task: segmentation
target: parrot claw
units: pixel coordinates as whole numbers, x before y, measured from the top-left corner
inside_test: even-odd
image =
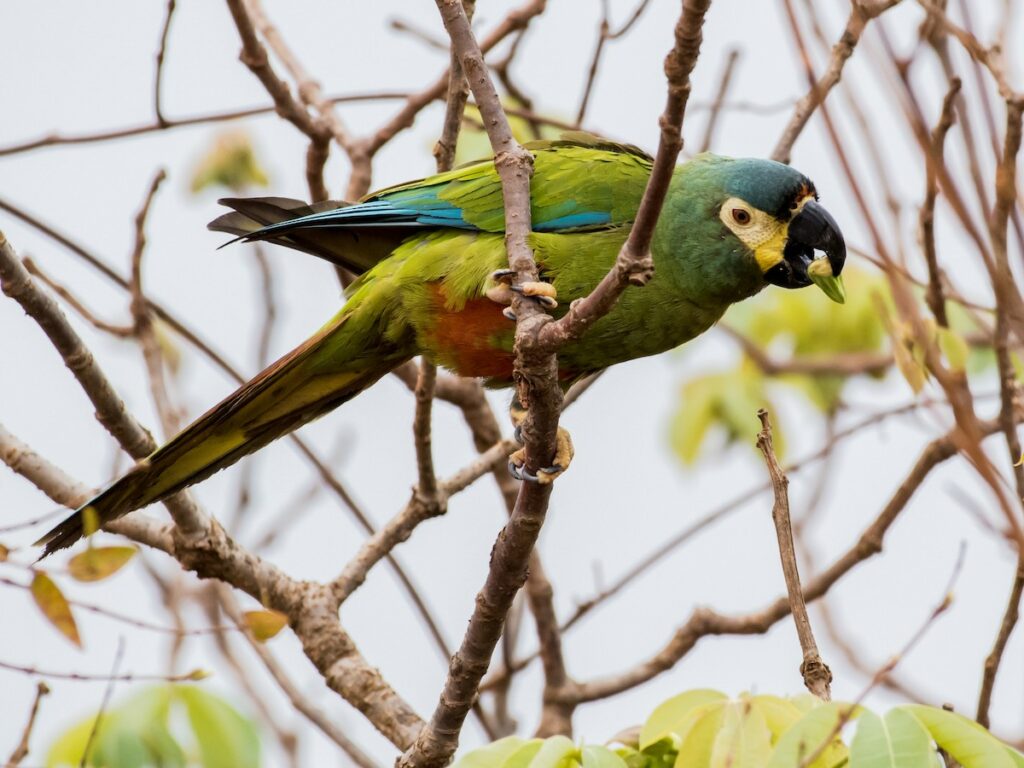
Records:
[[[523,296],[533,299],[546,308],[552,309],[558,306],[556,298],[557,294],[555,287],[551,283],[537,282],[527,282],[520,285],[511,285],[510,290]]]
[[[502,310],[502,314],[508,319],[514,322],[517,320],[517,316],[514,310],[510,307],[507,307]]]
[[[522,464],[517,464],[510,459],[508,465],[509,471],[513,478],[520,481],[541,482],[539,477],[530,473]]]
[[[511,285],[511,284],[515,277],[515,270],[505,268],[491,273],[490,277],[493,281],[507,285]]]
[[[556,437],[556,449],[555,460],[550,466],[539,469],[535,475],[527,470],[525,466],[525,449],[521,448],[509,456],[509,471],[515,479],[536,482],[543,485],[551,483],[568,469],[574,455],[574,450],[570,434],[563,428],[559,426]],[[516,430],[517,440],[521,437],[519,426]]]

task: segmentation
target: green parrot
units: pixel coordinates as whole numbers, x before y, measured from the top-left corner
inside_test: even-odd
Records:
[[[86,514],[101,525],[192,485],[348,401],[403,362],[420,354],[461,376],[482,378],[488,386],[512,386],[514,318],[508,305],[514,288],[561,316],[571,301],[586,296],[609,270],[628,235],[652,168],[652,159],[639,149],[577,133],[527,145],[536,160],[531,184],[532,246],[542,282],[511,287],[504,243],[504,213],[500,180],[491,159],[377,192],[354,204],[331,202],[309,205],[281,198],[228,199],[221,202],[235,210],[211,222],[209,228],[237,235],[236,240],[264,240],[305,251],[359,274],[341,310],[314,335],[223,400],[40,539],[46,556],[82,538]],[[732,304],[755,294],[769,284],[795,289],[817,282],[834,300],[842,300],[843,237],[833,218],[819,205],[812,181],[791,167],[771,161],[701,154],[676,168],[652,241],[655,275],[643,289],[628,289],[611,311],[558,353],[559,379],[564,386],[611,365],[675,348],[708,330]],[[565,467],[548,468],[547,481]]]

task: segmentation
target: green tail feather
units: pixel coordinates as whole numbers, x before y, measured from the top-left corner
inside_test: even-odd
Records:
[[[404,360],[385,355],[378,361],[363,359],[358,366],[325,366],[322,354],[326,345],[339,333],[343,333],[347,317],[340,316],[302,345],[286,355],[229,396],[103,491],[42,537],[35,545],[46,545],[41,559],[76,542],[84,535],[85,509],[92,508],[100,527],[136,509],[158,501],[203,480],[277,439],[325,414],[354,397]]]

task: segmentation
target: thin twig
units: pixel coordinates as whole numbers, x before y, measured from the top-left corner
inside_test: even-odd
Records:
[[[96,714],[85,745],[80,762],[80,768],[86,768],[91,750],[100,728],[104,716],[109,705],[120,665],[123,658],[125,643],[123,636],[119,636],[117,645],[110,675],[106,685],[99,709]]]
[[[1019,619],[1020,607],[1024,590],[1024,555],[1018,559],[1011,589],[998,631],[991,650],[985,660],[975,720],[988,729],[990,723],[989,712],[997,674],[1009,639]]]
[[[22,732],[21,738],[5,764],[5,768],[16,768],[29,753],[29,742],[39,709],[41,700],[46,695],[50,693],[50,689],[44,681],[39,681],[27,722]]]
[[[829,63],[820,79],[813,81],[807,94],[798,101],[790,120],[772,153],[771,158],[780,162],[789,162],[793,145],[803,130],[811,116],[824,101],[830,91],[840,80],[845,65],[852,55],[868,22],[902,1],[900,0],[878,0],[870,5],[860,2],[853,3],[844,31],[832,50]],[[792,15],[792,9],[787,1],[788,12]]]
[[[801,587],[794,546],[789,507],[788,481],[779,464],[774,451],[771,428],[768,412],[762,408],[757,414],[762,426],[756,442],[758,449],[762,452],[770,475],[774,498],[772,516],[776,530],[780,555],[792,613],[803,655],[800,670],[806,687],[814,695],[824,701],[830,701],[832,673],[821,657],[815,641]]]
[[[154,112],[157,124],[164,128],[168,126],[162,110],[162,82],[163,68],[167,46],[168,37],[172,19],[176,5],[176,0],[169,0],[161,33],[158,51],[156,55],[156,66],[154,88]]]
[[[760,611],[738,616],[723,615],[708,608],[697,608],[663,648],[649,659],[620,674],[577,684],[575,688],[565,693],[567,698],[583,702],[603,699],[633,688],[672,668],[677,662],[690,652],[700,639],[707,636],[726,634],[747,635],[764,633],[791,611],[788,597],[780,597]],[[929,443],[922,452],[914,466],[876,518],[864,531],[853,546],[804,586],[804,600],[813,601],[826,593],[855,566],[879,553],[887,531],[906,507],[917,490],[935,467],[959,453],[954,431]],[[999,430],[997,422],[981,422],[982,431],[986,436]]]
[[[961,544],[957,559],[940,601],[932,610],[902,648],[877,670],[867,685],[850,705],[844,708],[832,729],[816,748],[808,753],[799,764],[799,768],[806,768],[815,762],[829,746],[854,715],[859,707],[874,688],[878,686],[919,643],[935,623],[953,604],[953,589],[962,569],[966,546]]]
[[[268,672],[287,697],[294,707],[326,736],[337,745],[361,768],[376,768],[377,764],[337,726],[331,718],[317,707],[302,693],[265,644],[256,640],[244,622],[233,593],[223,585],[213,584],[213,591],[226,614],[233,620],[250,647],[259,658]]]
[[[97,419],[133,458],[142,459],[156,449],[156,444],[152,437],[127,411],[122,401],[54,300],[39,290],[4,235],[0,232],[0,286],[5,294],[17,301],[46,334],[96,409]],[[195,536],[208,529],[211,522],[184,490],[168,498],[165,503],[181,533],[186,536]]]
[[[152,674],[89,674],[73,672],[62,672],[37,668],[33,665],[20,665],[0,660],[0,669],[6,670],[33,676],[77,682],[162,682],[174,683],[179,682],[194,682],[207,678],[209,673],[202,670],[196,669],[186,673],[170,675]]]
[[[132,325],[116,325],[103,320],[98,317],[90,310],[67,288],[59,283],[47,274],[30,257],[26,256],[23,259],[23,264],[29,273],[49,288],[69,305],[74,312],[91,325],[101,331],[123,339],[130,338],[134,332]]]
[[[731,84],[734,71],[740,57],[740,49],[731,49],[727,55],[726,60],[715,96],[711,104],[702,140],[698,144],[698,153],[710,151],[719,116],[722,111]]]
[[[938,263],[934,230],[934,214],[938,188],[937,174],[935,169],[936,159],[940,164],[943,157],[945,138],[954,121],[954,106],[961,87],[961,80],[955,79],[950,82],[949,89],[944,100],[939,120],[932,132],[930,150],[926,157],[927,174],[926,181],[926,195],[919,214],[919,222],[922,244],[929,275],[926,300],[938,324],[943,327],[948,327],[942,276]]]
[[[165,119],[163,124],[157,122],[77,134],[50,133],[44,136],[0,148],[0,157],[18,154],[39,149],[69,145],[100,143],[184,127],[231,121],[249,117],[267,115],[277,111],[276,105],[236,109],[190,116],[176,119]],[[385,91],[362,94],[336,95],[326,97],[330,103],[336,104],[408,99],[410,94],[403,91]]]
[[[179,413],[172,404],[167,385],[163,355],[142,286],[142,258],[145,252],[146,242],[145,227],[150,208],[157,192],[166,175],[164,169],[159,169],[153,178],[143,203],[135,218],[135,234],[134,245],[130,260],[130,275],[129,291],[131,299],[130,308],[133,321],[133,330],[142,351],[153,401],[165,438],[169,438],[179,431],[180,424]]]

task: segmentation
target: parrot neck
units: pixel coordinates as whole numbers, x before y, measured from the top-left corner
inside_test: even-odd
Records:
[[[655,230],[652,245],[657,277],[665,280],[669,289],[688,301],[720,314],[732,304],[756,294],[767,284],[751,252],[726,230],[718,215],[719,200],[694,194],[692,190],[708,188],[697,177],[715,170],[704,164],[688,163],[677,167]]]

